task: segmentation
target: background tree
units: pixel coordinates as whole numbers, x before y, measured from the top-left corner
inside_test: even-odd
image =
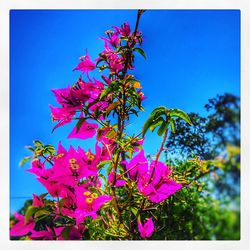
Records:
[[[166,205],[161,212],[160,220],[162,226],[159,230],[159,237],[173,240],[182,239],[240,239],[240,212],[239,210],[240,200],[240,111],[239,98],[230,94],[223,94],[209,100],[205,107],[209,113],[206,118],[195,113],[188,114],[194,126],[188,126],[180,120],[177,121],[175,134],[171,133],[166,144],[166,158],[168,164],[174,166],[174,173],[177,179],[184,182],[187,187],[166,201]]]

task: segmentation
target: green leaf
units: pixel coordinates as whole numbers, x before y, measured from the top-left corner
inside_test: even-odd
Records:
[[[46,154],[47,153],[51,155],[54,155],[56,152],[55,148],[51,145],[45,145],[44,148],[44,153]]]
[[[32,215],[33,217],[33,214],[39,209],[37,207],[30,205],[32,206],[29,206],[25,214],[25,222],[27,223],[29,220]]]
[[[33,152],[36,150],[31,146],[25,146],[25,148]]]
[[[21,167],[26,163],[33,157],[31,156],[26,156],[28,157],[24,157],[19,163],[19,167]]]
[[[108,116],[111,111],[115,109],[115,108],[121,104],[121,101],[119,100],[115,102],[110,104],[107,108],[106,111],[106,116]]]
[[[160,127],[157,132],[158,135],[160,136],[166,131],[168,127],[168,123],[164,121],[164,123],[163,121]]]
[[[171,117],[178,117],[182,119],[186,122],[191,125],[193,125],[188,115],[183,111],[179,109],[171,109],[168,114]]]
[[[107,175],[111,172],[112,168],[112,164],[111,164],[107,167],[106,171]]]
[[[51,212],[45,209],[43,209],[36,211],[34,214],[34,218],[37,218],[44,215],[50,215]]]
[[[169,122],[171,129],[171,130],[174,134],[176,131],[176,121],[174,119],[170,119]]]
[[[155,108],[151,113],[150,117],[151,116],[155,118],[159,118],[158,117],[164,114],[166,114],[167,108],[165,106],[162,106]]]
[[[131,207],[131,212],[135,215],[133,216],[137,216],[138,210],[139,209],[135,207]]]
[[[97,164],[98,169],[103,168],[106,164],[110,164],[111,162],[111,160],[106,160],[99,162],[98,165]]]
[[[111,139],[115,137],[117,133],[116,132],[116,131],[112,129],[112,130],[109,131],[106,135],[107,138]]]
[[[34,140],[33,142],[36,147],[43,147],[43,143],[42,142],[38,140]]]
[[[140,54],[146,59],[146,55],[144,51],[140,48],[134,48],[133,50],[139,53]]]
[[[137,111],[134,109],[130,109],[129,111],[134,114],[138,117],[138,111]]]
[[[156,127],[160,126],[162,123],[162,122],[166,121],[161,117],[159,117],[159,118],[154,121],[156,122],[153,122],[153,123],[149,128],[152,133],[154,131]]]
[[[71,227],[66,226],[63,230],[61,234],[61,236],[65,239],[63,240],[68,240],[69,238],[69,234],[71,230]]]
[[[78,133],[80,129],[80,128],[84,122],[89,118],[85,117],[82,117],[84,118],[80,118],[77,123],[76,126],[76,133]]]
[[[145,134],[149,128],[153,123],[154,122],[154,118],[153,117],[149,117],[145,123],[144,124],[142,131],[142,136],[144,137]]]

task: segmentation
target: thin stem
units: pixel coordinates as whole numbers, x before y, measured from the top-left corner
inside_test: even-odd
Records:
[[[161,146],[157,154],[156,153],[156,158],[154,163],[153,168],[149,181],[150,184],[151,182],[155,171],[155,167],[156,167],[161,154],[163,152],[164,148],[164,146],[166,142],[168,130],[167,128],[166,131],[164,133],[163,142],[162,140]]]

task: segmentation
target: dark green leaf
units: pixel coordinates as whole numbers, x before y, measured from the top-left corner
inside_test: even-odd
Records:
[[[88,118],[86,117],[82,117],[84,118],[80,118],[77,123],[76,126],[76,133],[78,133],[80,129],[80,128],[83,124]]]
[[[39,209],[37,207],[30,205],[32,206],[29,206],[25,214],[25,222],[27,223],[29,220],[32,215],[33,217],[33,214]]]
[[[167,108],[163,106],[162,106],[155,108],[151,113],[150,117],[151,116],[155,118],[159,118],[158,117],[164,114],[166,114]]]
[[[176,121],[175,120],[170,118],[169,123],[171,127],[171,130],[174,134],[176,131]]]
[[[159,129],[158,128],[157,134],[160,136],[166,131],[168,127],[168,123],[165,121],[163,122],[162,123]]]
[[[61,234],[61,236],[65,239],[63,240],[68,240],[69,238],[69,234],[71,230],[71,227],[66,226],[63,230]]]
[[[144,51],[140,48],[134,48],[133,50],[139,53],[146,59],[146,55]]]
[[[33,142],[36,147],[43,147],[43,143],[42,142],[38,140],[34,140]]]
[[[19,167],[21,167],[26,163],[33,157],[31,156],[26,156],[28,157],[24,157],[19,163]]]
[[[162,117],[160,117],[154,121],[150,127],[150,131],[153,132],[154,131],[156,127],[160,126],[162,123],[162,122],[166,122],[165,121]]]
[[[192,123],[188,115],[183,111],[179,109],[171,109],[168,114],[170,117],[178,117],[182,119],[189,124],[192,125]]]
[[[153,123],[154,122],[154,118],[152,117],[151,117],[148,119],[147,120],[144,125],[143,128],[142,133],[143,138],[145,134],[149,128]]]

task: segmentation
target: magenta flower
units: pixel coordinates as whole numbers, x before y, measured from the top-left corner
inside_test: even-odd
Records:
[[[88,72],[94,70],[95,68],[95,63],[91,61],[90,56],[89,58],[87,51],[86,54],[87,55],[80,57],[81,62],[72,70],[79,70],[88,75]]]
[[[67,138],[74,138],[85,139],[92,138],[96,133],[96,129],[97,131],[98,125],[96,124],[92,124],[85,121],[81,126],[78,132],[76,127],[74,127],[74,128],[70,134],[69,134]]]
[[[96,165],[98,164],[91,164],[93,159],[96,157],[92,154],[90,154],[79,147],[76,151],[71,145],[68,152],[59,154],[56,157],[55,162],[52,169],[53,173],[48,180],[48,181],[73,187],[75,187],[80,180],[85,177],[86,178],[90,176],[96,176],[98,171]],[[43,183],[44,185],[44,180]]]
[[[31,168],[27,170],[27,171],[32,173],[36,175],[37,176],[41,176],[45,174],[46,170],[44,166],[44,162],[43,164],[39,159],[36,159],[32,160],[31,164]]]
[[[106,42],[108,42],[111,46],[116,47],[118,46],[120,42],[119,34],[120,33],[116,32],[112,34],[109,39],[107,38],[100,38]]]
[[[126,183],[126,181],[121,179],[120,178],[118,174],[116,176],[116,180],[114,184],[115,187],[121,187],[125,185]],[[113,171],[109,173],[108,178],[108,183],[112,185],[114,181],[115,175],[115,174]]]
[[[25,222],[25,217],[22,215],[18,213],[14,213],[14,215],[17,221],[17,223],[12,226],[10,230],[10,235],[11,237],[18,236],[23,236],[29,233],[34,229],[35,225],[35,223],[32,218],[27,222]]]
[[[152,161],[148,169],[148,162],[144,154],[143,149],[140,153],[133,157],[129,163],[126,161],[122,162],[126,165],[126,169],[128,172],[129,176],[133,181],[137,181],[138,190],[141,193],[151,201],[157,203],[162,202],[160,201],[167,199],[171,195],[178,191],[178,190],[182,188],[182,185],[177,183],[173,180],[169,179],[171,172],[167,166],[164,163],[160,162],[155,163],[155,161]]]
[[[130,26],[128,22],[127,22],[123,24],[121,28],[119,27],[114,26],[113,28],[120,34],[123,36],[128,37],[130,34]]]
[[[72,118],[75,114],[75,110],[73,110],[69,108],[56,108],[50,105],[52,119],[53,123],[54,121],[58,121],[58,124],[52,129],[54,130],[59,127],[72,121]]]
[[[157,203],[158,203],[166,199],[171,195],[175,193],[180,189],[182,188],[182,185],[177,183],[169,178],[169,176],[171,172],[167,166],[161,162],[157,162],[156,166],[154,161],[151,163],[149,171],[144,175],[143,176],[142,174],[138,180],[138,190],[151,201]]]
[[[135,180],[141,176],[143,176],[147,173],[148,169],[148,162],[145,156],[144,155],[144,151],[142,150],[141,152],[134,157],[133,157],[129,163],[126,161],[122,162],[126,165],[126,170],[127,170],[131,179],[135,181]]]
[[[76,224],[77,225],[78,225],[88,216],[92,217],[94,219],[98,218],[97,217],[97,211],[106,203],[111,200],[112,200],[112,196],[104,195],[99,195],[96,193],[91,192],[86,189],[82,187],[78,187],[75,191],[77,203],[77,209],[75,210]]]
[[[154,224],[152,218],[149,218],[144,224],[144,226],[142,223],[138,222],[138,229],[140,233],[140,236],[143,238],[150,238],[152,235],[154,231]]]
[[[32,230],[31,233],[30,238],[33,240],[53,240],[55,239],[62,240],[64,239],[60,236],[62,232],[64,229],[64,227],[57,227],[59,228],[54,227],[53,230],[50,227],[46,226],[47,230],[42,230],[38,231]]]
[[[33,201],[32,206],[39,207],[43,207],[44,205],[43,199],[40,197],[34,194],[33,195]]]

